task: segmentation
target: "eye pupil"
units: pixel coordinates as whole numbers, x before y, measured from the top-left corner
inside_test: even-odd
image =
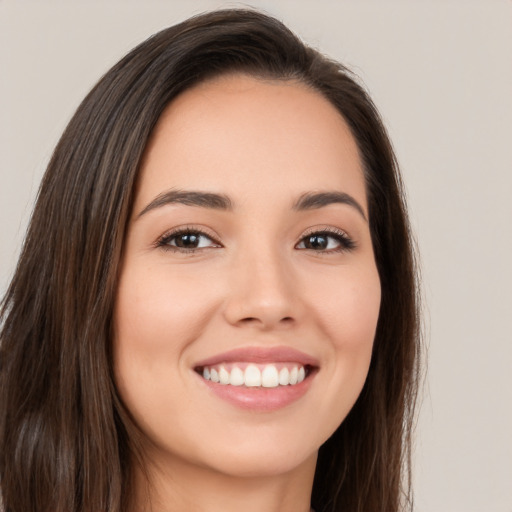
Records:
[[[305,244],[307,248],[312,249],[323,249],[327,248],[328,242],[328,240],[326,236],[322,235],[313,235],[308,237]]]
[[[192,233],[186,233],[180,235],[176,237],[175,242],[176,246],[182,248],[194,248],[198,246],[200,237],[196,234]]]

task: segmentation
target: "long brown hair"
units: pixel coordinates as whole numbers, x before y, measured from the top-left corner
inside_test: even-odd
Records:
[[[411,432],[418,377],[418,310],[416,272],[403,192],[395,157],[384,127],[370,98],[349,70],[308,47],[276,19],[250,10],[223,10],[197,16],[154,35],[122,59],[98,83],[81,104],[58,143],[43,180],[16,272],[2,303],[0,341],[0,476],[1,498],[5,512],[124,512],[128,508],[137,430],[119,398],[113,379],[111,345],[112,314],[122,245],[141,159],[149,137],[164,108],[181,92],[199,82],[225,73],[240,72],[263,78],[300,80],[327,98],[345,118],[358,145],[366,177],[371,235],[382,288],[382,302],[369,375],[359,399],[341,426],[320,449],[311,502],[317,512],[395,512],[410,504],[410,454]]]

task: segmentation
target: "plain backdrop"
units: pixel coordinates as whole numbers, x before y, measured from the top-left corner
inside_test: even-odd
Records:
[[[425,302],[425,325],[429,363],[416,436],[415,478],[417,512],[512,512],[512,225],[512,2],[508,0],[412,1],[299,0],[255,1],[249,3],[281,18],[307,42],[348,65],[364,80],[385,120],[400,160],[408,192],[411,214],[421,254]],[[82,98],[98,78],[132,47],[156,31],[196,13],[214,8],[241,5],[215,1],[104,1],[0,0],[0,293],[4,294],[16,261],[41,176],[61,132]]]

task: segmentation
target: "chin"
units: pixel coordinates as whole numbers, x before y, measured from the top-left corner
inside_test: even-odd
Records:
[[[303,467],[307,467],[316,465],[317,451],[306,453],[301,453],[296,451],[292,454],[282,452],[274,447],[273,449],[264,450],[258,449],[253,450],[249,453],[245,451],[236,451],[224,454],[221,459],[216,461],[215,465],[209,467],[217,472],[231,477],[250,478],[257,478],[276,477],[280,475],[284,475],[299,470]]]

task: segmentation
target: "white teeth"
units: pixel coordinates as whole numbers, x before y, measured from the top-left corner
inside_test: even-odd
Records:
[[[245,386],[250,387],[261,387],[261,373],[258,367],[251,364],[246,367],[244,374]]]
[[[226,369],[222,366],[221,366],[219,370],[219,380],[221,384],[226,385],[230,383],[230,375]]]
[[[289,372],[288,368],[284,367],[280,370],[279,375],[279,384],[282,385],[289,385]]]
[[[271,388],[279,386],[279,378],[277,368],[273,365],[266,365],[261,375],[261,382],[263,387]]]
[[[293,366],[289,364],[278,370],[275,364],[259,365],[249,364],[245,367],[245,371],[235,364],[231,365],[225,364],[213,367],[204,367],[202,373],[203,379],[224,385],[255,387],[274,388],[280,386],[294,385],[303,381],[307,375],[304,366]]]
[[[230,384],[234,386],[242,386],[244,383],[244,373],[240,368],[236,367],[235,367],[231,370],[230,379]]]

